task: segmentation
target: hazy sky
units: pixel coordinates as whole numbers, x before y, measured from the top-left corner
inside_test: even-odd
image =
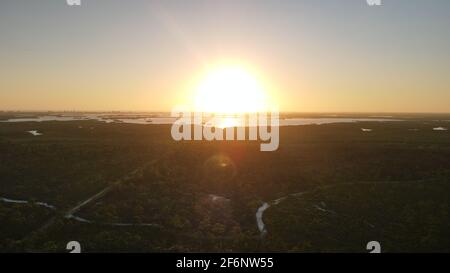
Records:
[[[364,0],[255,0],[251,1],[187,0],[174,1],[114,0],[82,0],[81,7],[69,7],[64,0],[0,0],[0,110],[123,110],[146,111],[168,110],[188,97],[205,67],[219,62],[232,60],[251,66],[263,78],[264,86],[277,97],[282,111],[450,112],[450,0],[384,0],[381,7],[369,7]]]

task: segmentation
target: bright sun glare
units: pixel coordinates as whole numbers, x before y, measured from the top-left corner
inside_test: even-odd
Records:
[[[259,112],[267,111],[267,99],[265,91],[258,80],[247,70],[242,67],[236,66],[229,66],[210,71],[200,83],[196,91],[195,98],[195,110],[201,112],[228,114]]]

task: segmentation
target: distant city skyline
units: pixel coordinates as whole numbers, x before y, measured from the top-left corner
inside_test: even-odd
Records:
[[[68,6],[66,1],[43,0],[39,1],[2,0],[0,6],[0,110],[39,111],[102,111],[165,112],[192,99],[196,88],[211,68],[222,63],[236,63],[249,68],[281,112],[414,113],[450,113],[450,0],[383,0],[381,6],[369,6],[365,0],[285,0],[235,1],[179,0],[157,1],[83,0],[81,6]]]

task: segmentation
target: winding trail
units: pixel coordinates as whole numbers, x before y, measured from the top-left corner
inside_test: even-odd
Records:
[[[7,203],[25,204],[27,204],[31,203],[35,205],[45,207],[54,210],[56,210],[56,207],[45,202],[33,202],[25,200],[21,200],[5,198],[6,197],[0,197],[0,201]]]
[[[423,180],[399,181],[384,181],[362,182],[358,182],[340,183],[329,185],[320,186],[306,191],[290,194],[268,202],[264,202],[257,210],[256,215],[256,219],[257,227],[260,232],[261,237],[264,237],[268,232],[266,227],[263,221],[263,216],[264,212],[272,206],[276,206],[285,200],[289,197],[299,197],[317,190],[324,190],[329,189],[340,186],[357,185],[362,185],[385,184],[398,184],[415,183],[426,182],[434,179],[421,179]],[[329,213],[337,216],[339,214],[331,210],[325,208],[316,204],[312,207],[320,211]],[[375,226],[367,221],[363,222],[371,228],[375,228]],[[344,214],[340,216],[345,216]]]
[[[144,169],[148,166],[156,162],[156,159],[147,163],[136,169],[124,177],[116,181],[99,192],[93,195],[87,199],[79,203],[73,207],[69,209],[63,214],[66,219],[71,219],[79,222],[88,223],[92,223],[111,226],[152,226],[159,227],[159,224],[147,223],[142,223],[138,224],[132,223],[106,223],[96,222],[80,217],[74,215],[84,207],[94,201],[99,199],[109,192],[115,187],[139,175],[142,175]],[[41,233],[53,225],[58,217],[58,215],[55,215],[47,221],[39,228],[31,232],[22,239],[20,241],[22,242],[27,240],[35,234],[37,233]],[[45,206],[49,208],[51,207],[56,209],[56,207],[43,202],[37,202],[34,204]],[[15,200],[3,198],[2,202],[3,201],[7,200],[10,202],[15,202],[26,203],[29,201],[21,200]]]
[[[94,201],[99,199],[105,195],[109,192],[115,187],[139,175],[142,175],[143,170],[148,166],[156,162],[157,161],[152,161],[148,163],[147,163],[131,172],[126,176],[118,180],[112,184],[108,186],[99,192],[90,197],[84,201],[83,201],[79,203],[75,206],[67,211],[65,215],[66,218],[77,218],[73,215],[77,212],[83,207]],[[78,218],[83,220],[81,221],[88,221],[79,217]]]
[[[264,202],[258,209],[256,213],[256,218],[258,230],[260,231],[261,235],[262,236],[266,235],[267,231],[265,225],[263,221],[263,214],[266,210],[272,206],[278,205],[280,203],[286,199],[291,196],[293,197],[297,197],[302,195],[307,192],[299,192],[297,193],[289,194],[285,196],[279,198],[268,202]]]
[[[109,226],[127,227],[131,226],[162,227],[161,225],[154,223],[127,223],[119,222],[115,223],[97,222],[74,215],[84,207],[96,200],[100,199],[113,189],[115,187],[139,175],[142,175],[143,169],[157,161],[154,160],[136,169],[124,177],[118,180],[92,196],[69,209],[64,214],[65,218],[84,223],[95,224]],[[391,184],[419,183],[429,181],[434,179],[427,179],[425,180],[399,181],[385,181],[359,182],[341,183],[321,186],[305,191],[294,193],[263,203],[256,211],[256,219],[257,227],[260,233],[261,237],[264,237],[268,232],[263,220],[264,212],[271,207],[279,204],[284,201],[289,197],[299,197],[317,190],[325,190],[340,186],[357,185]],[[22,204],[28,204],[30,203],[57,211],[57,207],[45,202],[33,202],[25,200],[12,199],[3,197],[0,197],[0,202]],[[34,234],[42,232],[52,225],[58,217],[56,214],[36,230],[31,232],[20,241],[24,241]],[[324,212],[337,216],[347,217],[343,214],[339,214],[333,210],[327,209],[325,204],[314,204],[313,207],[318,210]],[[366,221],[363,222],[371,228],[375,228],[374,225]],[[210,195],[211,198],[219,198],[218,196]]]
[[[123,178],[118,180],[92,196],[85,200],[79,203],[75,206],[69,209],[64,215],[65,218],[84,223],[97,224],[107,226],[120,226],[124,227],[133,226],[159,227],[163,227],[161,225],[154,223],[131,223],[119,222],[115,223],[101,222],[97,222],[84,218],[74,215],[83,208],[94,201],[99,199],[105,195],[118,185],[141,174],[144,169],[149,165],[157,161],[153,161],[146,164],[135,170]],[[0,197],[0,202],[20,204],[27,204],[31,203],[40,206],[53,210],[57,210],[56,206],[49,204],[45,202],[32,202],[27,200],[9,199],[11,198]],[[40,232],[46,229],[54,223],[57,217],[58,216],[54,216],[47,221],[38,229],[30,233],[29,235],[36,232]],[[28,237],[25,237],[23,240]]]
[[[65,217],[76,221],[86,223],[90,223],[108,226],[143,226],[162,227],[161,225],[153,223],[132,223],[120,222],[114,223],[102,222],[98,222],[90,220],[74,215],[72,211],[72,214],[66,214]],[[0,202],[19,204],[33,204],[35,205],[44,207],[52,210],[56,210],[57,208],[56,207],[45,202],[35,202],[24,200],[13,199],[2,197],[0,197]],[[87,204],[86,201],[82,203],[83,206]],[[88,203],[94,200],[95,199],[91,199]],[[79,207],[78,209],[82,207],[79,205]],[[97,196],[95,196],[99,198],[101,197]]]

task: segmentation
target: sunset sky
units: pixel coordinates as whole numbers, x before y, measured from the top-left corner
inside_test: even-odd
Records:
[[[225,63],[246,67],[282,111],[316,112],[450,112],[450,0],[383,0],[383,6],[369,7],[365,0],[300,0],[206,1],[82,0],[81,7],[69,7],[64,0],[0,0],[0,110],[52,110],[107,111],[111,110],[152,111],[170,111],[172,107],[192,99],[194,90],[211,69]]]

